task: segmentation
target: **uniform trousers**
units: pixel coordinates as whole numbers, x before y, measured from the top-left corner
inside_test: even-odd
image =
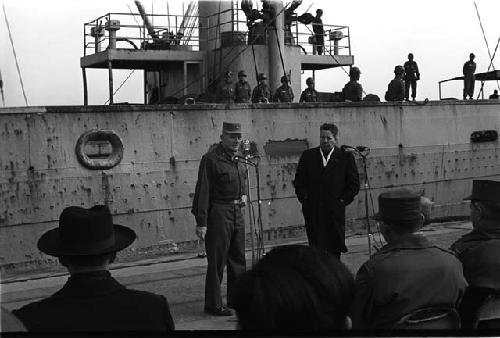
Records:
[[[231,305],[234,295],[236,279],[246,271],[245,250],[245,227],[242,209],[242,206],[230,203],[221,203],[213,202],[208,216],[207,229],[205,244],[208,264],[207,269],[205,287],[205,308],[212,310],[218,309],[222,307],[221,284],[223,280],[223,275],[224,269],[227,264],[227,295],[228,305]]]

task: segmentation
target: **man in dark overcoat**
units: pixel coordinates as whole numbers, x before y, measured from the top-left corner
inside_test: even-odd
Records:
[[[164,332],[175,329],[167,300],[164,296],[142,291],[128,289],[112,277],[109,271],[109,266],[115,258],[116,252],[129,246],[137,238],[133,229],[120,225],[114,224],[108,206],[98,205],[89,209],[73,206],[65,208],[59,217],[59,227],[51,230],[42,235],[38,242],[39,250],[49,255],[58,257],[60,263],[68,269],[70,276],[63,288],[48,298],[28,304],[13,312],[23,323],[29,331],[42,332],[70,332],[151,331]]]
[[[197,225],[196,232],[200,239],[205,239],[205,245],[208,263],[207,268],[205,288],[205,313],[217,316],[232,316],[232,311],[223,305],[221,289],[224,270],[227,264],[227,303],[231,308],[237,278],[246,271],[245,250],[245,238],[244,207],[246,200],[247,185],[244,165],[234,157],[237,155],[241,156],[239,149],[242,137],[241,124],[224,122],[220,143],[208,151],[202,158],[200,164],[191,213],[195,216]]]
[[[420,196],[406,189],[397,189],[380,194],[378,198],[379,212],[376,217],[380,221],[380,230],[387,243],[365,263],[358,270],[355,282],[355,294],[351,307],[351,316],[353,329],[374,330],[386,330],[394,328],[401,318],[420,309],[432,307],[444,307],[457,310],[467,285],[460,261],[449,251],[434,244],[419,232],[423,225],[424,217],[421,210]]]
[[[338,128],[333,124],[324,123],[320,128],[320,146],[304,151],[299,161],[294,181],[295,191],[302,208],[309,245],[326,250],[340,258],[341,252],[348,252],[345,243],[345,207],[351,203],[359,190],[359,175],[353,154],[337,146],[337,140]]]
[[[473,230],[463,236],[454,243],[451,248],[463,264],[464,275],[469,285],[460,308],[462,327],[471,329],[475,323],[478,309],[488,296],[493,294],[500,295],[500,194],[500,182],[488,180],[473,180],[472,194],[465,200],[470,200],[471,218]]]

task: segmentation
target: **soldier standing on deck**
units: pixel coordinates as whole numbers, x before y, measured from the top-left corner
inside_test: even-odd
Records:
[[[474,92],[475,78],[476,64],[473,60],[475,59],[475,55],[472,53],[470,53],[470,59],[464,64],[463,68],[464,84],[463,97],[464,101],[468,95],[470,99],[473,99]]]
[[[310,77],[306,79],[307,88],[302,92],[299,103],[300,102],[318,102],[318,94],[314,87],[314,82],[313,78]]]
[[[350,80],[344,87],[342,91],[343,96],[345,101],[358,102],[362,100],[363,90],[362,86],[359,82],[361,72],[358,67],[351,67],[349,74]]]
[[[412,98],[415,102],[417,86],[417,81],[420,80],[420,75],[417,63],[413,60],[414,56],[411,52],[408,55],[408,60],[404,64],[405,76],[404,74],[405,86],[405,100],[408,101],[409,97],[410,85],[412,90]]]
[[[267,76],[263,73],[259,73],[258,78],[258,85],[253,89],[252,96],[252,102],[255,103],[269,103],[271,100],[271,92],[266,82]]]
[[[250,102],[250,100],[252,92],[251,88],[249,84],[246,80],[247,75],[246,75],[245,71],[241,70],[238,74],[239,81],[236,83],[234,92],[235,94],[235,102],[238,103],[246,103]]]
[[[234,101],[234,87],[232,83],[232,73],[228,70],[224,75],[224,81],[219,84],[217,88],[216,95],[216,102],[219,103],[233,103]]]
[[[293,102],[294,96],[292,88],[288,85],[289,81],[288,77],[285,75],[281,77],[281,81],[282,85],[277,89],[273,99],[274,102]]]
[[[237,123],[230,123],[224,122],[220,143],[208,151],[201,159],[193,202],[192,211],[197,223],[196,232],[200,239],[205,239],[205,244],[208,262],[205,287],[205,313],[217,316],[230,316],[233,312],[222,305],[221,287],[224,269],[227,263],[227,304],[231,307],[234,295],[235,281],[246,270],[245,251],[245,228],[243,210],[247,198],[245,194],[247,189],[244,165],[234,159],[236,155],[240,155],[238,151],[241,143],[241,125]]]

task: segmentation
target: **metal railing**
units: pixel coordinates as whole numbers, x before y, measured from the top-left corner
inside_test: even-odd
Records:
[[[102,51],[109,47],[114,48],[145,49],[179,49],[196,51],[200,50],[200,44],[206,43],[206,47],[215,49],[224,44],[224,38],[237,39],[234,44],[265,44],[269,36],[262,21],[254,23],[249,31],[245,15],[241,9],[232,8],[206,17],[177,15],[147,14],[150,24],[146,27],[140,13],[108,13],[96,19],[84,24],[84,56]],[[291,25],[285,28],[285,44],[300,46],[303,54],[316,54],[319,45],[324,47],[323,55],[351,55],[349,26],[343,26],[323,24],[324,36],[322,45],[313,30],[312,24],[306,25],[293,20]],[[203,39],[200,38],[200,23],[201,19],[205,23]],[[116,19],[120,22],[118,27]]]

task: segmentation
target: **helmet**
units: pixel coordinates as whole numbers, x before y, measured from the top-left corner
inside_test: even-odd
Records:
[[[306,80],[306,84],[308,85],[310,84],[314,84],[314,81],[312,77],[308,77]]]
[[[238,72],[238,77],[247,77],[247,76],[244,70],[242,70]]]
[[[351,68],[349,74],[349,76],[353,76],[361,74],[360,70],[359,68],[354,66],[354,67]]]
[[[266,75],[263,73],[259,73],[258,77],[258,81],[264,80],[267,79]]]
[[[282,83],[287,82],[289,81],[288,77],[285,75],[281,77],[281,81]]]
[[[397,74],[404,74],[404,70],[403,66],[399,65],[397,65],[396,67],[395,65],[394,73]]]

